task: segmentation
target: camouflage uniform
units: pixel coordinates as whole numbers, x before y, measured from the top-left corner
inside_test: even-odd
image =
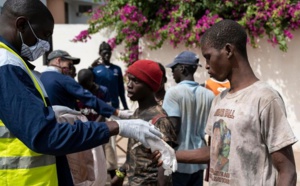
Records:
[[[151,154],[151,150],[147,149],[142,145],[137,146],[138,142],[134,139],[129,138],[128,141],[127,154],[126,161],[124,165],[127,171],[128,180],[130,186],[157,186],[158,169],[155,164],[153,164],[149,157]],[[176,128],[167,117],[166,112],[162,108],[162,107],[157,105],[147,110],[143,110],[140,114],[137,108],[132,118],[138,118],[147,121],[157,118],[155,125],[164,135],[163,140],[170,144],[177,144],[177,139],[175,131]],[[171,182],[171,175],[170,177],[170,184]]]

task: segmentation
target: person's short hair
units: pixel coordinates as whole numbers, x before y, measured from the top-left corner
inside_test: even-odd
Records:
[[[86,82],[92,80],[94,76],[92,71],[88,69],[81,69],[78,73],[77,77],[79,84],[81,84]]]
[[[46,18],[50,19],[54,22],[53,16],[52,15],[49,10],[41,1],[37,0],[7,0],[3,5],[1,12],[1,14],[4,14],[15,17],[21,16],[25,16],[28,18],[31,23],[36,20],[40,20],[42,21]]]
[[[244,56],[246,57],[247,55],[246,44],[247,46],[247,35],[245,30],[241,25],[236,22],[232,20],[223,20],[215,24],[207,30],[205,32],[201,38],[201,46],[209,46],[214,48],[218,50],[222,49],[228,43],[234,45],[239,52]]]
[[[99,52],[104,51],[102,50],[107,50],[111,51],[112,50],[111,46],[107,43],[103,41],[100,45],[99,48]]]

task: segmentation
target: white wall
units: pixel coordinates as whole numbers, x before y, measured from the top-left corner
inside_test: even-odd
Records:
[[[299,73],[300,67],[299,51],[300,45],[300,29],[296,32],[294,32],[294,39],[288,43],[289,51],[285,53],[276,48],[274,48],[264,40],[259,42],[261,48],[254,49],[249,46],[248,51],[249,59],[252,67],[259,78],[269,83],[280,92],[285,102],[287,111],[288,119],[298,139],[300,139],[300,82],[299,84],[300,77]],[[73,43],[69,41],[82,30],[87,28],[87,25],[55,25],[55,28],[53,37],[54,49],[60,49],[67,50],[72,55],[81,58],[81,62],[76,69],[87,68],[93,60],[98,57],[98,48],[100,43],[110,37],[112,37],[113,31],[104,31],[93,36],[91,40],[86,43]],[[139,58],[146,58],[161,62],[164,64],[170,63],[177,54],[186,49],[183,45],[175,49],[166,42],[161,49],[153,51],[149,50],[145,45],[144,41],[141,41],[141,45],[143,49],[143,52]],[[119,53],[123,50],[123,46],[119,46],[113,51],[112,61],[122,67],[125,72],[126,65],[118,59]],[[196,80],[201,83],[208,77],[205,68],[200,68],[196,74]],[[167,70],[168,79],[167,88],[175,84],[172,78],[171,71]],[[39,71],[44,68],[42,65],[42,57],[34,63]],[[201,57],[200,62],[205,66],[205,61],[202,56],[200,49],[191,49]],[[296,150],[300,150],[300,142],[295,145]]]

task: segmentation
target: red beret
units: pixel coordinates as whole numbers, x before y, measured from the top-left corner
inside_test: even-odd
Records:
[[[142,59],[143,60],[138,60],[128,67],[127,73],[129,73],[136,77],[138,79],[142,81],[148,85],[154,92],[157,92],[159,90],[161,83],[163,74],[158,64],[159,63],[154,62],[154,61]]]

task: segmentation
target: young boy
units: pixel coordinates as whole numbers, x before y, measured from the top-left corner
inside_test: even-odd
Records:
[[[247,44],[247,34],[240,24],[231,20],[222,20],[207,30],[201,38],[201,48],[202,54],[206,60],[206,68],[210,76],[219,81],[229,80],[231,88],[224,91],[215,98],[212,104],[206,128],[206,132],[211,138],[211,144],[210,149],[206,147],[190,151],[176,151],[176,157],[179,162],[200,163],[210,159],[209,180],[209,184],[215,186],[234,185],[246,185],[250,186],[263,185],[273,186],[276,185],[284,185],[295,186],[297,181],[297,176],[292,146],[297,140],[287,119],[284,103],[279,93],[266,83],[259,80],[255,75],[249,63],[246,46]]]
[[[164,139],[170,146],[174,147],[176,143],[175,127],[166,116],[166,112],[158,105],[154,95],[160,89],[163,74],[157,62],[149,60],[138,60],[129,67],[127,71],[128,82],[127,87],[128,97],[133,101],[138,101],[138,108],[136,109],[132,118],[138,118],[147,121],[153,120],[152,122],[164,135]],[[171,177],[164,176],[164,171],[162,167],[158,168],[156,166],[149,158],[151,151],[142,145],[138,145],[138,141],[134,139],[130,138],[128,142],[127,153],[127,158],[125,163],[122,167],[127,173],[129,185],[134,186],[146,185],[151,186],[162,185],[166,186],[171,184]],[[119,181],[122,176],[115,180]]]
[[[109,104],[110,104],[111,101],[109,93],[107,88],[103,86],[98,85],[95,83],[94,82],[94,76],[92,71],[88,69],[83,69],[78,72],[78,81],[79,83],[83,88],[88,90],[94,95],[98,98]],[[99,114],[94,110],[90,107],[86,106],[83,102],[79,101],[77,105],[77,106],[80,110],[90,121],[94,121],[98,118]]]
[[[83,69],[78,72],[78,81],[81,86],[88,90],[98,98],[109,104],[111,104],[111,97],[110,97],[108,89],[104,86],[99,85],[94,82],[94,75],[92,71],[88,69]],[[117,159],[116,154],[113,148],[112,147],[112,140],[114,140],[110,138],[109,142],[103,145],[104,150],[106,157],[107,171],[112,179],[115,175],[115,171],[117,167]],[[92,108],[87,106],[82,102],[79,101],[77,105],[81,112],[82,113],[89,119],[87,120],[96,121],[105,121],[105,118],[100,115]]]

